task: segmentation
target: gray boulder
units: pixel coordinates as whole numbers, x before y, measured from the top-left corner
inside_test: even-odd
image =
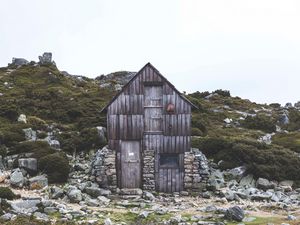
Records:
[[[50,192],[51,194],[50,195],[52,199],[58,199],[63,197],[64,196],[64,192],[63,189],[60,188],[56,186],[52,186],[54,187],[51,187]]]
[[[256,187],[263,190],[274,189],[276,187],[275,183],[271,182],[268,180],[263,178],[259,178],[256,183]]]
[[[10,213],[7,213],[3,215],[0,217],[1,222],[2,221],[6,221],[4,222],[8,221],[11,221],[13,217],[17,217],[16,216]]]
[[[107,196],[111,194],[111,191],[95,187],[86,187],[84,191],[89,195],[94,198],[97,198],[99,196]]]
[[[285,112],[279,116],[279,122],[284,125],[290,124],[289,123],[289,117],[288,112]]]
[[[101,143],[105,143],[107,141],[106,136],[106,128],[101,126],[97,126],[99,127],[96,127],[98,132],[99,138]]]
[[[49,221],[49,219],[48,215],[45,214],[40,212],[36,212],[32,215],[38,220],[41,221],[45,221],[45,222]]]
[[[11,206],[14,212],[24,214],[30,214],[37,211],[38,209],[37,205],[41,203],[41,201],[37,199],[34,199],[30,200],[22,200],[14,202],[11,203]]]
[[[47,186],[48,186],[48,178],[44,175],[39,175],[41,176],[37,176],[29,179],[29,183],[30,189],[41,189]]]
[[[37,159],[35,158],[20,158],[18,161],[19,168],[22,168],[28,172],[28,173],[33,174],[37,173]]]
[[[67,192],[67,195],[70,200],[71,203],[80,203],[78,202],[82,201],[83,197],[82,198],[82,193],[79,189],[75,188],[76,189],[72,189]]]
[[[237,167],[225,172],[224,174],[225,178],[229,180],[234,179],[238,181],[244,176],[246,171],[246,167],[242,166],[241,167]]]
[[[39,64],[43,65],[48,64],[55,64],[52,60],[52,53],[50,52],[46,52],[41,56],[39,56]]]
[[[25,179],[20,169],[18,167],[10,176],[10,184],[15,187],[19,187],[19,188],[23,187],[25,180]]]
[[[259,201],[270,200],[272,198],[272,194],[267,192],[262,192],[264,193],[259,193],[251,195],[250,199],[254,201]]]
[[[226,219],[236,221],[241,223],[245,216],[244,210],[238,206],[233,206],[235,207],[232,207],[226,210],[225,217]]]
[[[298,101],[298,102],[294,104],[295,109],[296,108],[300,108],[300,101]]]
[[[241,179],[239,183],[240,186],[248,188],[253,187],[255,187],[255,180],[253,176],[253,175],[250,174],[246,176]]]
[[[26,59],[22,58],[12,58],[12,62],[11,65],[20,66],[29,64],[29,63]]]
[[[140,189],[131,189],[123,188],[125,189],[121,189],[120,192],[121,195],[142,195],[143,193],[144,192]]]
[[[27,140],[32,141],[36,141],[37,139],[37,132],[35,131],[31,128],[25,128],[27,129],[23,129],[23,131],[25,134],[26,141]]]

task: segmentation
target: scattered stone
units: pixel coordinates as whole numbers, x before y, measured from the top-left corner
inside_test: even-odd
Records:
[[[39,64],[43,65],[48,64],[55,64],[53,60],[52,62],[52,53],[48,52],[44,52],[42,56],[39,56]]]
[[[29,63],[26,59],[22,58],[12,58],[12,62],[11,65],[20,66],[29,64]]]
[[[33,177],[29,179],[29,186],[31,190],[40,189],[44,188],[44,187],[48,186],[48,179],[45,175],[41,175],[39,176]]]
[[[292,215],[288,215],[287,220],[292,221],[297,220],[297,218],[296,217]]]
[[[266,190],[270,189],[274,189],[275,188],[275,184],[274,183],[269,181],[269,180],[263,178],[259,178],[256,183],[257,188],[259,188],[266,191]]]
[[[25,128],[27,129],[23,129],[23,131],[25,134],[25,139],[29,141],[36,141],[37,139],[37,132],[35,131],[31,128]]]
[[[78,202],[82,201],[82,193],[79,189],[75,188],[76,189],[72,189],[67,192],[67,196],[69,197],[71,203],[80,203]]]
[[[21,168],[25,169],[28,173],[33,174],[37,173],[37,159],[35,158],[21,158],[18,160],[19,168]]]
[[[121,189],[120,192],[121,195],[142,195],[143,193],[144,192],[140,189],[131,189],[123,188],[125,189]]]
[[[155,199],[154,195],[151,193],[147,191],[144,191],[143,194],[143,198],[147,200],[154,201]]]
[[[30,214],[37,211],[38,209],[37,205],[41,203],[41,201],[39,200],[20,200],[11,203],[11,208],[12,206],[13,211],[19,214]]]
[[[232,207],[228,209],[227,210],[225,214],[225,218],[229,220],[233,220],[238,222],[242,222],[245,216],[244,211],[243,209],[238,206],[233,206],[235,207]]]
[[[110,218],[106,218],[104,222],[104,225],[112,225],[113,224]]]
[[[142,211],[139,215],[140,218],[147,218],[148,217],[150,213],[147,211]]]
[[[60,188],[56,186],[52,186],[54,187],[51,187],[50,192],[51,190],[51,194],[50,195],[52,199],[58,199],[63,197],[64,196],[64,192],[63,189]]]
[[[49,219],[48,215],[44,214],[45,213],[36,212],[32,215],[38,220],[43,221],[49,221]]]
[[[1,221],[6,221],[4,222],[8,221],[11,221],[14,216],[14,215],[10,213],[5,213],[7,214],[2,215],[0,218]]]
[[[20,114],[17,120],[18,122],[27,123],[27,118],[25,114]]]
[[[19,188],[23,187],[25,180],[23,174],[19,168],[18,168],[11,174],[10,179],[10,184],[15,187],[19,187]]]

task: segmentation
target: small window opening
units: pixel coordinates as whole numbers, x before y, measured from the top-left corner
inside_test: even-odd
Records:
[[[163,168],[178,168],[179,166],[179,156],[176,154],[160,154],[160,167]]]

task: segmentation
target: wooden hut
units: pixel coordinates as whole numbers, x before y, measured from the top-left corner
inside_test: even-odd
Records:
[[[148,190],[154,190],[162,192],[176,192],[184,190],[184,153],[190,150],[190,145],[191,111],[192,103],[188,100],[152,65],[148,63],[136,74],[108,104],[104,109],[107,113],[107,122],[109,146],[116,153],[116,160],[117,186],[120,188],[142,188]]]

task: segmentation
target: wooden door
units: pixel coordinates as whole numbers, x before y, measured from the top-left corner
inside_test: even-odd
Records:
[[[138,141],[122,141],[121,146],[121,187],[124,188],[140,188],[141,186],[141,167],[140,146],[140,142]]]
[[[144,117],[145,123],[144,131],[147,133],[158,133],[162,132],[162,126],[163,98],[163,93],[162,86],[145,86],[145,104],[144,106],[145,110],[145,115]]]

